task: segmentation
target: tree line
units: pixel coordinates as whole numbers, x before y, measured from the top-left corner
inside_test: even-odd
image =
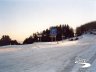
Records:
[[[1,39],[0,40],[0,46],[9,45],[19,45],[21,44],[16,41],[18,40],[13,40],[7,35],[3,35]]]
[[[61,41],[59,40],[70,38],[75,36],[79,36],[91,30],[95,29],[96,31],[96,21],[92,22],[90,22],[83,25],[81,25],[81,26],[76,28],[76,32],[75,34],[73,28],[71,28],[68,24],[60,25],[56,26],[52,26],[55,27],[57,31],[56,40],[57,41]],[[41,32],[33,33],[33,35],[32,35],[27,38],[26,37],[22,44],[31,44],[35,42],[51,42],[52,41],[51,38],[50,34],[51,28],[51,27],[48,29],[44,30]],[[11,36],[5,35],[3,35],[0,40],[0,46],[9,45],[22,45],[18,42],[16,41],[18,40],[13,40],[9,37]],[[55,41],[55,39],[52,40]]]
[[[34,35],[32,35],[27,38],[26,37],[22,44],[31,44],[35,42],[50,42],[51,40],[50,32],[51,28],[51,26],[49,29],[43,30],[43,31],[39,33],[40,32],[34,33],[32,34]],[[74,37],[74,32],[72,28],[68,25],[64,24],[66,25],[52,26],[55,27],[57,30],[56,41],[58,41],[62,40],[62,35],[63,37],[63,39],[70,38],[70,37]],[[0,40],[0,46],[9,45],[21,45],[17,40],[13,40],[9,37],[11,36],[5,35],[3,35]],[[55,40],[54,39],[54,41],[55,41]]]
[[[92,30],[96,30],[96,21],[91,21],[93,22],[89,22],[83,25],[81,25],[81,26],[76,28],[76,35],[79,36],[88,32],[91,32]]]
[[[40,34],[39,32],[35,33],[33,33],[33,35],[29,37],[24,40],[23,44],[30,44],[34,42],[39,42],[37,41],[42,42],[50,42],[51,40],[50,32],[51,30],[51,26],[49,29],[43,30]],[[74,37],[74,32],[73,28],[72,28],[68,25],[64,24],[66,25],[52,26],[55,27],[57,30],[56,41],[58,41],[62,40],[62,35],[64,40],[65,39],[69,38]],[[52,40],[55,41],[55,39]]]
[[[55,27],[57,30],[56,41],[59,41],[63,39],[61,38],[65,39],[70,38],[75,36],[79,36],[85,33],[90,32],[90,31],[95,29],[96,32],[96,21],[92,21],[94,22],[90,22],[80,26],[76,28],[76,32],[75,34],[73,28],[72,28],[67,24],[56,26],[52,26]],[[31,44],[35,42],[48,42],[52,41],[51,38],[50,34],[51,28],[51,27],[48,29],[44,30],[41,32],[33,33],[33,35],[32,35],[27,38],[26,37],[22,44]],[[21,42],[20,44],[17,40],[13,40],[9,37],[11,36],[5,35],[3,35],[0,40],[0,46],[9,45],[21,45]],[[55,39],[52,40],[55,41]]]

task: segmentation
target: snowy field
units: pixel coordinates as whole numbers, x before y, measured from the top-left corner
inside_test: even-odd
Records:
[[[85,35],[81,36],[79,40],[75,41],[66,41],[68,40],[61,42],[60,41],[58,45],[56,42],[51,42],[53,43],[49,42],[36,43],[29,45],[22,45],[18,46],[12,45],[14,46],[8,46],[0,47],[0,72],[96,72],[96,36],[94,35]],[[77,58],[81,58],[86,60],[86,62],[91,64],[91,66],[86,68],[82,68],[82,65],[77,63],[75,63],[76,59]]]

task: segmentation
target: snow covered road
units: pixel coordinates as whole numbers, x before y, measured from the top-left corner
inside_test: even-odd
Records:
[[[63,43],[61,42],[58,44],[54,43],[56,42],[50,43],[52,42],[46,43],[36,43],[29,45],[14,46],[10,46],[0,47],[0,72],[95,72],[96,68],[96,36],[94,35],[84,35],[80,40],[76,41],[64,41]],[[75,63],[77,57],[79,57],[83,59],[86,59],[88,63],[92,64],[91,65],[91,67],[86,68],[82,68],[82,65],[78,64]]]

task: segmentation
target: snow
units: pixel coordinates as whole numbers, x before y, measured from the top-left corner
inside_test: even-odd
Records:
[[[15,46],[17,45],[10,46],[12,45],[0,47],[0,72],[95,72],[96,68],[96,37],[95,35],[91,35],[88,34],[81,36],[79,40],[74,41],[70,41],[66,40],[62,42],[61,40],[58,45],[57,42],[40,42],[32,44],[27,45],[23,45]],[[91,64],[91,66],[87,68],[82,68],[83,65],[81,65],[76,63],[75,64],[77,56],[79,58],[86,59],[86,62]]]

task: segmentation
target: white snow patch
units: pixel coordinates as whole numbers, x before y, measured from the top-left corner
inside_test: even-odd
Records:
[[[80,39],[76,41],[68,41],[68,40],[61,42],[63,41],[59,41],[59,44],[56,43],[58,42],[48,42],[36,43],[28,45],[23,45],[15,46],[17,45],[10,46],[10,45],[8,46],[0,47],[0,72],[95,72],[96,70],[96,55],[95,57],[96,51],[96,36],[94,35],[84,35],[78,38],[80,38]],[[83,69],[82,70],[81,65],[75,63],[75,61],[76,57],[80,57],[87,60],[87,62],[91,64],[91,67]]]

